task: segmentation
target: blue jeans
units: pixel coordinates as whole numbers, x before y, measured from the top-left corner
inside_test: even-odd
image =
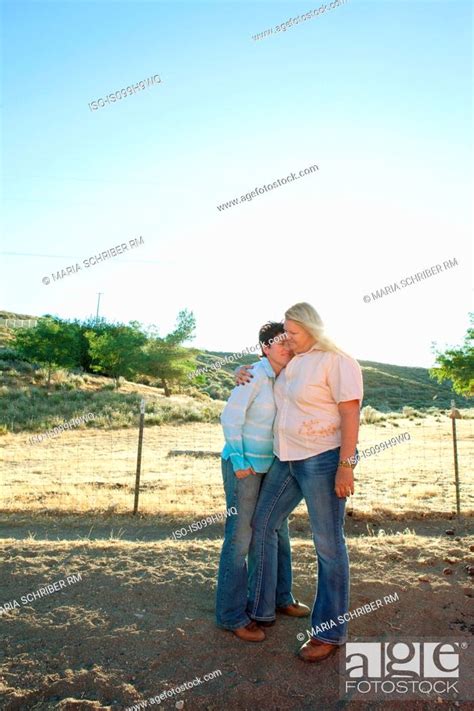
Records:
[[[238,479],[235,475],[230,459],[221,461],[227,509],[235,506],[238,514],[227,516],[225,524],[225,533],[219,567],[216,600],[216,622],[219,627],[232,630],[246,625],[252,620],[247,612],[248,584],[248,571],[251,577],[254,564],[253,559],[249,556],[248,569],[246,560],[249,550],[252,534],[251,520],[255,510],[262,482],[267,475],[263,474],[250,475],[243,479]],[[276,556],[273,597],[274,605],[285,606],[294,602],[291,592],[292,581],[291,560],[291,552],[287,518],[283,518],[275,534],[275,552]]]
[[[256,620],[273,620],[275,616],[275,589],[277,574],[277,531],[282,522],[304,497],[306,502],[318,561],[318,574],[316,594],[312,612],[312,636],[322,641],[338,645],[344,644],[347,638],[347,623],[341,616],[348,612],[349,598],[349,563],[343,528],[344,524],[345,499],[338,498],[334,490],[335,478],[339,457],[339,447],[300,461],[282,462],[276,458],[264,479],[253,521],[253,532],[251,554],[256,562],[249,593],[249,615]]]

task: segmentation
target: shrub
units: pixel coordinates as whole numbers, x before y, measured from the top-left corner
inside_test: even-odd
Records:
[[[16,375],[16,373],[25,373],[35,371],[35,366],[26,360],[20,357],[11,349],[0,350],[0,371],[5,371],[12,375]]]
[[[378,422],[385,421],[386,419],[385,415],[384,415],[374,408],[368,405],[361,409],[361,422],[365,424],[374,424]]]
[[[19,361],[26,361],[26,358],[22,357],[14,348],[6,347],[0,349],[0,360]]]
[[[421,413],[417,410],[414,408],[410,406],[404,406],[402,409],[402,413],[404,417],[408,417],[410,419],[417,418],[421,418],[425,417],[425,414]]]

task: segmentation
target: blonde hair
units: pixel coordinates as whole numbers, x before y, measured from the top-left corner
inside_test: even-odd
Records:
[[[347,355],[344,351],[337,346],[325,333],[324,328],[324,324],[320,316],[313,306],[306,302],[300,302],[290,307],[285,313],[285,318],[294,321],[304,328],[310,336],[312,336],[321,350]]]

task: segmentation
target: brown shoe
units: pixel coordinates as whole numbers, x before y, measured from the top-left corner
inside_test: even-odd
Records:
[[[233,634],[239,638],[245,641],[256,642],[260,642],[265,640],[266,636],[264,631],[258,626],[256,622],[252,620],[252,621],[245,626],[232,630]]]
[[[310,615],[310,608],[297,600],[288,606],[276,608],[278,613],[294,617],[306,617]]]
[[[308,662],[321,662],[337,652],[339,646],[323,642],[313,638],[310,638],[300,649],[298,655],[301,660]]]

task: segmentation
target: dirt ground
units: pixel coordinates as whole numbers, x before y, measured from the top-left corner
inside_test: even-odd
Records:
[[[0,654],[0,708],[7,710],[123,709],[218,669],[221,675],[161,703],[160,708],[217,711],[221,709],[303,710],[322,709],[389,709],[474,708],[474,701],[361,702],[342,698],[339,692],[339,653],[320,665],[305,664],[294,657],[301,643],[296,637],[310,627],[307,621],[280,617],[263,644],[244,643],[214,625],[214,592],[223,527],[220,522],[177,541],[170,539],[173,530],[190,522],[182,517],[80,516],[50,517],[32,513],[4,515],[0,524],[0,547],[3,560],[0,605],[17,600],[19,607],[0,615],[2,650]],[[474,564],[473,520],[444,518],[407,520],[367,519],[354,515],[347,518],[346,529],[351,561],[351,608],[397,593],[399,599],[350,622],[350,641],[367,637],[379,641],[410,635],[413,639],[434,636],[467,641],[473,651],[474,618],[473,579],[466,567]],[[305,513],[294,513],[291,524],[294,559],[294,595],[310,605],[314,596],[315,555]],[[20,597],[78,573],[82,579],[44,597],[22,604]],[[474,686],[471,681],[470,694],[474,699]]]

